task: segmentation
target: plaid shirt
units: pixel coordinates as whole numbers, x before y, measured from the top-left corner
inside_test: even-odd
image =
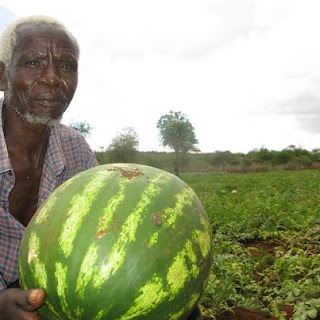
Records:
[[[74,130],[61,124],[51,130],[47,150],[44,162],[43,171],[40,183],[38,202],[38,207],[45,201],[55,188],[76,174],[98,164],[92,151],[81,134]],[[18,253],[20,244],[24,230],[24,226],[9,213],[9,195],[15,183],[15,176],[10,161],[5,141],[2,125],[2,108],[0,107],[0,291],[5,289],[18,279]]]

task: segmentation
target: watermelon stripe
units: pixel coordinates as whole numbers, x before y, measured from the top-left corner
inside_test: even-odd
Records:
[[[155,232],[150,239],[148,244],[150,247],[156,244],[159,238],[160,233],[164,233],[166,228],[168,228],[175,224],[178,217],[183,215],[184,213],[183,209],[187,206],[192,204],[194,198],[194,194],[192,190],[188,188],[187,188],[178,193],[175,197],[176,199],[176,203],[175,207],[171,208],[166,208],[165,211],[164,216],[168,218],[167,219],[162,226],[162,228]]]
[[[191,263],[191,267],[189,267],[189,271],[191,276],[194,278],[195,278],[199,275],[200,271],[200,270],[197,263],[197,258],[196,254],[193,249],[193,245],[192,242],[187,240],[185,247],[187,257],[188,257]]]
[[[156,320],[180,320],[185,319],[199,299],[206,284],[212,257],[212,237],[209,222],[201,202],[190,187],[177,177],[164,171],[151,167],[131,164],[115,165],[110,164],[90,169],[69,180],[55,191],[37,212],[25,232],[21,247],[19,262],[20,279],[24,289],[40,286],[46,290],[46,303],[37,311],[43,320],[107,320],[151,319]]]
[[[195,263],[194,265],[195,259],[195,252],[193,251],[191,242],[188,239],[185,244],[183,249],[179,252],[176,255],[173,262],[169,268],[166,276],[168,284],[169,284],[172,295],[174,297],[191,277],[196,277],[199,273],[199,269]],[[187,260],[191,261],[192,269],[191,273],[187,264]]]
[[[122,180],[119,185],[119,191],[115,196],[110,199],[104,211],[104,212],[103,216],[99,219],[99,229],[97,233],[97,235],[103,235],[104,233],[108,228],[112,220],[118,206],[122,203],[125,198],[125,191],[126,187],[128,184],[128,180]]]
[[[166,277],[167,283],[169,286],[169,291],[164,290],[164,286],[162,278],[156,274],[154,274],[152,279],[146,284],[141,287],[138,291],[140,294],[135,300],[132,307],[130,308],[120,320],[130,319],[140,315],[140,316],[147,313],[168,298],[172,300],[191,277],[196,278],[199,274],[200,271],[196,263],[196,255],[192,248],[192,244],[191,241],[187,240],[184,247],[176,256],[170,267]],[[188,257],[192,264],[191,273],[186,264]]]
[[[74,176],[74,177],[68,180],[61,185],[60,184],[59,189],[56,189],[42,206],[37,217],[35,224],[40,224],[46,221],[48,217],[50,214],[52,207],[54,206],[59,194],[61,194],[63,191],[65,189],[78,178],[78,176]]]
[[[42,208],[36,221],[36,224],[40,224],[44,222],[48,217],[52,208],[54,205],[57,199],[57,195],[56,197],[53,193],[52,196],[48,198],[48,199],[44,204],[42,207]]]
[[[161,190],[160,185],[166,183],[169,178],[161,173],[155,176],[150,182],[147,188],[141,196],[141,198],[136,207],[124,223],[121,231],[119,235],[119,239],[112,248],[111,251],[108,262],[101,268],[99,273],[94,276],[94,287],[97,289],[101,288],[102,284],[113,274],[120,268],[123,263],[125,259],[126,253],[126,246],[131,242],[135,241],[135,234],[141,221],[141,214],[151,202],[152,198],[154,198]]]
[[[210,235],[211,235],[210,231],[210,227],[208,223],[202,216],[200,219],[201,223],[204,228],[204,231],[199,230],[195,230],[192,234],[192,236],[194,240],[199,246],[203,257],[205,258],[210,254],[212,246],[211,239]]]
[[[57,293],[60,300],[60,304],[63,311],[71,320],[72,318],[67,301],[66,300],[66,294],[68,287],[67,282],[68,284],[67,277],[67,267],[62,264],[63,263],[57,262],[55,265],[55,276],[57,283]]]
[[[110,173],[106,170],[96,175],[95,178],[90,181],[80,195],[76,194],[72,199],[70,208],[68,212],[68,218],[64,224],[63,229],[60,236],[59,241],[60,246],[66,257],[70,255],[73,249],[73,242],[75,238],[77,233],[80,229],[82,222],[84,218],[90,210],[91,206],[101,187],[102,187],[106,184],[108,179],[110,179]]]
[[[120,242],[121,238],[125,244],[127,241],[131,242],[135,241],[135,234],[142,219],[142,214],[146,209],[148,205],[152,202],[153,198],[157,196],[161,191],[160,185],[166,184],[168,180],[166,176],[161,173],[157,175],[150,181],[150,185],[147,188],[143,193],[139,202],[137,206],[133,211],[128,217],[127,221],[124,223],[123,230],[120,235]]]
[[[169,213],[170,213],[170,217],[167,222],[167,226],[170,226],[174,224],[179,216],[182,216],[184,212],[183,208],[188,205],[192,205],[193,200],[194,198],[194,194],[191,188],[186,188],[182,190],[182,192],[177,194],[176,197],[176,206],[173,208],[169,208],[165,211]]]
[[[97,314],[98,315],[94,316],[93,320],[97,320],[106,319],[107,313],[109,311],[104,310],[100,310]]]
[[[94,243],[92,244],[91,244],[85,256],[82,264],[81,265],[80,271],[78,277],[76,285],[76,292],[78,292],[80,296],[84,298],[84,294],[85,288],[88,284],[90,281],[92,277],[92,273],[94,269],[94,266],[98,258],[98,254],[97,253],[98,249],[97,245]]]
[[[192,295],[190,300],[181,310],[176,313],[172,315],[169,315],[169,320],[175,320],[180,319],[180,317],[188,311],[193,309],[193,308],[196,304],[200,297],[200,294],[198,293],[196,293]]]
[[[85,311],[84,308],[82,308],[78,306],[75,308],[75,311],[76,319],[80,319],[82,318]]]
[[[45,303],[48,308],[52,314],[53,313],[55,316],[56,317],[52,320],[64,320],[58,313],[55,309],[50,302],[46,301],[46,303]]]
[[[31,270],[33,271],[35,279],[40,287],[46,290],[48,281],[47,278],[46,266],[43,262],[39,260],[38,256],[40,249],[40,241],[38,237],[35,233],[31,233],[30,238],[28,254],[28,263]]]
[[[135,300],[133,305],[126,313],[126,314],[121,317],[120,320],[125,320],[144,315],[161,303],[168,295],[168,292],[164,291],[163,284],[163,280],[158,276],[155,273],[151,281],[150,281],[137,291],[141,293]]]

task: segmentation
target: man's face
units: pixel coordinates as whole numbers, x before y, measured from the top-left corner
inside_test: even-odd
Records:
[[[25,24],[18,27],[17,32],[17,44],[12,58],[11,65],[7,67],[7,90],[5,91],[7,104],[13,107],[19,115],[28,122],[34,124],[38,124],[53,125],[59,122],[72,99],[77,86],[78,74],[77,75],[78,59],[78,52],[68,35],[58,26],[42,24],[35,25]]]

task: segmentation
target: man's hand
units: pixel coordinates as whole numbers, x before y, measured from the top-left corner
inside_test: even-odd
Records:
[[[25,290],[13,288],[5,290],[0,293],[0,320],[39,320],[40,318],[37,314],[35,310],[39,308],[44,302],[45,298],[45,294],[44,290],[40,289],[35,289]]]

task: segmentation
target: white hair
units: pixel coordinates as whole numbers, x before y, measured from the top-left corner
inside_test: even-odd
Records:
[[[54,18],[49,16],[38,15],[34,16],[23,17],[16,20],[11,23],[2,33],[0,39],[0,62],[4,63],[7,67],[10,65],[14,50],[17,43],[17,29],[20,25],[27,24],[32,24],[34,25],[43,23],[50,25],[55,25],[61,27],[65,33],[69,36],[79,54],[80,52],[78,43],[76,39],[72,34],[61,22]]]
[[[62,114],[59,118],[55,119],[54,119],[49,116],[38,116],[33,114],[29,112],[23,113],[14,105],[13,104],[13,108],[18,115],[26,122],[33,125],[45,125],[49,127],[54,127],[60,124],[62,118]]]

